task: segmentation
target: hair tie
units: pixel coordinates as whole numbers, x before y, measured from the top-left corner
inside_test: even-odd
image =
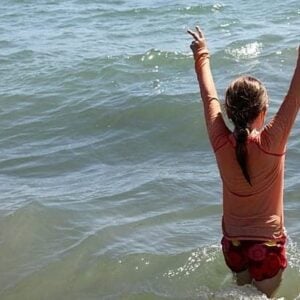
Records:
[[[244,143],[247,139],[248,135],[250,134],[250,130],[246,127],[240,127],[236,128],[236,138],[239,143]]]

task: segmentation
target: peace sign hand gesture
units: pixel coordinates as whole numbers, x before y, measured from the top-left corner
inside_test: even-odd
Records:
[[[196,26],[196,31],[189,30],[187,31],[194,39],[191,44],[190,47],[192,49],[194,56],[195,60],[199,55],[205,54],[209,54],[207,47],[206,41],[203,33],[199,26]]]

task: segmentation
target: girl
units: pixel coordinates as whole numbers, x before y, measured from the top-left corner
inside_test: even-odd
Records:
[[[288,92],[277,113],[270,123],[264,126],[269,101],[266,89],[260,81],[250,76],[242,76],[233,81],[228,88],[225,95],[225,107],[228,118],[233,122],[234,128],[233,133],[228,129],[223,120],[221,109],[211,72],[209,61],[209,52],[202,32],[197,26],[195,31],[187,30],[194,40],[191,45],[194,56],[196,72],[203,102],[206,124],[210,141],[215,154],[223,186],[223,214],[222,225],[223,231],[222,248],[226,264],[236,275],[237,284],[241,285],[253,283],[260,291],[271,297],[280,285],[283,271],[287,265],[285,250],[286,236],[284,227],[283,208],[283,185],[285,152],[288,137],[299,110],[300,102],[300,67],[299,50],[297,65]]]

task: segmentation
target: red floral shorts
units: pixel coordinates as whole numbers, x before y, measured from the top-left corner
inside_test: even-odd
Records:
[[[287,266],[287,262],[285,250],[285,241],[273,242],[238,240],[231,241],[223,237],[222,242],[222,248],[226,264],[233,272],[237,273],[248,270],[252,278],[258,281],[274,277],[278,273],[280,269],[285,269]]]

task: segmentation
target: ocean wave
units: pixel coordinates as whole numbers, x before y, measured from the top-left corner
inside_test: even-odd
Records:
[[[193,71],[193,64],[192,55],[189,53],[164,51],[156,49],[151,49],[146,52],[141,54],[125,55],[118,57],[109,57],[105,59],[102,59],[103,65],[101,69],[101,78],[108,84],[115,84],[119,91],[125,91],[131,89],[131,93],[135,96],[140,95],[146,96],[150,94],[155,94],[171,93],[172,87],[175,94],[189,91],[178,89],[179,85],[178,81],[180,81],[183,86],[185,78]],[[174,84],[169,84],[170,82],[174,82]]]
[[[10,40],[6,39],[2,39],[1,41],[0,39],[0,48],[11,48],[15,47],[16,44]]]
[[[233,57],[238,60],[243,59],[251,59],[256,58],[261,54],[262,48],[262,43],[257,42],[257,41],[245,43],[246,44],[241,45],[241,41],[239,41],[239,44],[235,43],[226,48],[225,52]]]
[[[30,49],[22,49],[14,48],[17,50],[13,52],[6,55],[4,55],[2,56],[8,60],[13,61],[18,61],[22,60],[33,59],[35,55],[35,51],[34,51]]]
[[[169,14],[181,14],[183,13],[189,15],[195,15],[211,13],[221,11],[225,8],[224,4],[220,3],[216,3],[210,4],[180,6],[175,4],[173,5],[168,5],[153,7],[139,7],[127,9],[115,9],[107,11],[103,9],[102,17],[110,18],[123,17],[129,17],[131,16],[142,17],[144,16],[149,17],[153,16],[158,17],[161,15],[165,16]]]
[[[192,57],[192,53],[185,54],[187,53],[178,52],[162,51],[158,49],[151,49],[149,50],[143,54],[138,55],[134,55],[130,57],[128,57],[129,62],[140,62],[144,65],[146,66],[150,65],[167,66],[175,66],[178,68],[182,68],[180,67],[186,66],[187,61],[190,61]]]
[[[99,63],[105,66],[118,66],[127,68],[130,70],[132,64],[136,65],[147,66],[156,66],[154,65],[163,66],[167,66],[171,64],[181,67],[183,65],[180,65],[181,62],[186,63],[187,61],[191,61],[192,56],[191,52],[187,53],[174,51],[166,51],[153,48],[148,50],[144,53],[138,54],[125,55],[117,56],[110,56],[102,57]],[[117,70],[121,72],[121,68]]]

